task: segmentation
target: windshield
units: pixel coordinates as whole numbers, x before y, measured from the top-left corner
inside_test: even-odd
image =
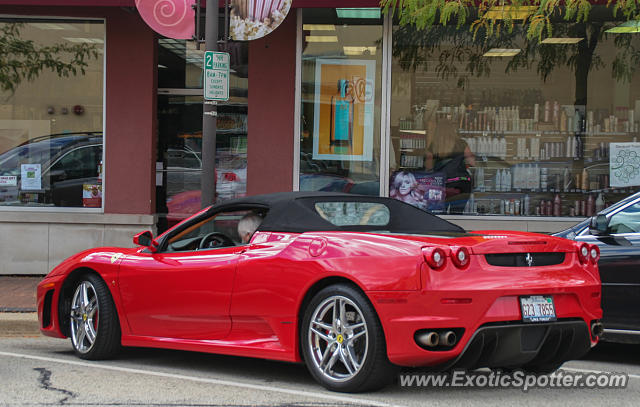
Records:
[[[598,213],[600,214],[604,214],[606,215],[619,208],[640,197],[640,192],[637,193],[619,201],[610,206],[604,210]]]

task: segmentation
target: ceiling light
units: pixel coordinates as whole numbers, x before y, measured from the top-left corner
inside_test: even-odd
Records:
[[[36,23],[29,23],[30,26],[43,30],[77,30],[73,25],[65,23],[56,23],[42,22],[38,22]]]
[[[331,42],[338,42],[338,37],[336,36],[323,36],[309,35],[305,37],[305,41],[308,42],[326,42],[324,43]]]
[[[345,56],[346,55],[375,55],[376,53],[376,47],[374,46],[344,46],[343,48]]]
[[[93,38],[73,37],[64,37],[62,38],[66,40],[73,43],[87,43],[100,44],[104,43],[104,40],[99,38]]]
[[[506,19],[517,20],[522,20],[526,18],[532,14],[539,7],[535,6],[518,6],[504,5],[502,6],[494,6],[489,9],[484,15],[484,17],[494,20],[502,20]]]
[[[345,19],[378,19],[381,17],[380,8],[337,8],[336,11],[338,18]]]
[[[546,44],[575,44],[583,40],[585,38],[571,38],[569,37],[565,38],[555,37],[551,37],[543,40],[541,43]]]
[[[514,56],[521,52],[521,49],[510,49],[494,48],[490,49],[490,50],[483,54],[484,57],[509,57]]]
[[[610,29],[609,29],[604,32],[611,33],[640,33],[640,20],[631,20],[633,21],[628,21]]]
[[[317,31],[335,31],[335,25],[329,24],[303,24],[303,30],[308,31],[314,30]]]
[[[426,134],[426,130],[398,130],[402,133],[406,133],[415,134],[424,135]]]

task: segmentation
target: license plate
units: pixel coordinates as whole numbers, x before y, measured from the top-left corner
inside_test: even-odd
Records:
[[[522,296],[520,299],[520,303],[522,315],[522,320],[525,322],[541,322],[556,321],[556,316],[554,303],[552,296]]]

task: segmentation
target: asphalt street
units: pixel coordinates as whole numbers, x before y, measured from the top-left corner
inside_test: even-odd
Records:
[[[42,405],[87,406],[114,406],[133,405],[156,406],[315,406],[338,405],[406,406],[529,405],[557,405],[574,406],[611,405],[614,401],[616,406],[637,405],[640,398],[640,353],[635,345],[607,344],[600,346],[584,359],[567,363],[563,368],[568,372],[624,372],[629,374],[628,386],[623,389],[534,389],[524,392],[520,389],[431,387],[409,388],[392,385],[378,392],[359,394],[345,394],[328,392],[313,381],[303,365],[235,357],[176,351],[136,348],[125,349],[116,360],[96,362],[85,361],[74,357],[69,341],[32,336],[0,337],[0,406],[38,406]]]

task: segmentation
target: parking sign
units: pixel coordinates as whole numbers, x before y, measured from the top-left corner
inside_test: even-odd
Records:
[[[216,100],[225,101],[229,99],[229,86],[230,64],[230,57],[229,53],[220,52],[206,51],[204,57],[204,98],[207,100]]]

